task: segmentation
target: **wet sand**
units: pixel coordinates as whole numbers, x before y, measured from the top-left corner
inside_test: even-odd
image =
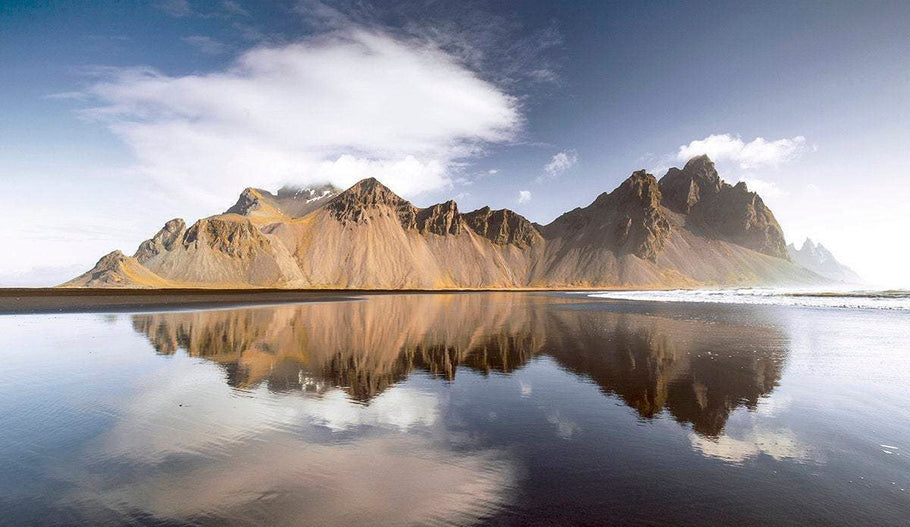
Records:
[[[202,308],[289,303],[337,301],[349,300],[366,293],[337,290],[290,290],[256,289],[229,290],[189,289],[146,290],[140,289],[84,289],[31,288],[27,289],[0,289],[0,314],[106,312],[134,312],[167,309],[197,309]]]
[[[537,288],[517,289],[452,289],[448,290],[426,289],[276,289],[272,288],[254,289],[117,289],[85,288],[0,288],[0,314],[158,311],[164,309],[187,309],[311,302],[344,301],[368,295],[409,294],[450,294],[480,292],[543,292],[582,291],[587,289],[541,289]],[[591,291],[604,291],[603,287]]]

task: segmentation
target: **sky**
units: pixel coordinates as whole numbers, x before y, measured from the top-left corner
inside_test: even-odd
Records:
[[[194,0],[59,2],[0,2],[0,182],[5,190],[0,215],[0,286],[50,286],[77,276],[114,248],[130,254],[172,217],[194,220],[227,210],[246,186],[265,188],[330,182],[341,188],[372,175],[421,207],[454,198],[464,212],[486,205],[509,208],[543,224],[615,187],[634,171],[644,168],[658,177],[695,154],[708,153],[727,182],[746,181],[775,213],[789,241],[799,244],[807,237],[822,243],[874,286],[909,286],[907,234],[910,226],[910,5],[906,2],[593,2],[296,1]]]

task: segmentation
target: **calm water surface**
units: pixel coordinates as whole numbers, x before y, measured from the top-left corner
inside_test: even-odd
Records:
[[[477,294],[373,296],[354,301],[214,310],[131,314],[0,315],[0,523],[11,525],[172,525],[631,524],[729,524],[908,525],[910,519],[910,316],[907,312],[767,306],[668,304],[590,298],[574,295],[485,293]]]

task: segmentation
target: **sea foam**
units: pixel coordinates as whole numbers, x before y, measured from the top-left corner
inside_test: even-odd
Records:
[[[902,290],[803,290],[767,288],[750,288],[746,289],[716,289],[652,291],[607,291],[588,293],[589,297],[619,300],[640,301],[761,305],[774,305],[820,308],[863,309],[878,309],[910,311],[910,291]]]

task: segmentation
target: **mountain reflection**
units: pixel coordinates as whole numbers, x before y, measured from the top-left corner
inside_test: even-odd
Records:
[[[189,355],[213,361],[224,367],[229,385],[248,389],[264,383],[273,392],[303,391],[320,393],[340,387],[356,400],[367,402],[417,369],[450,381],[461,367],[485,374],[513,372],[538,355],[550,355],[566,370],[594,381],[605,394],[617,396],[644,418],[651,418],[665,411],[703,436],[720,436],[731,412],[741,405],[754,409],[761,397],[773,390],[779,380],[786,352],[785,337],[771,326],[676,318],[603,309],[606,304],[580,299],[529,294],[485,293],[478,294],[370,296],[366,300],[223,310],[133,315],[133,328],[146,336],[159,353],[172,354],[183,348]]]

